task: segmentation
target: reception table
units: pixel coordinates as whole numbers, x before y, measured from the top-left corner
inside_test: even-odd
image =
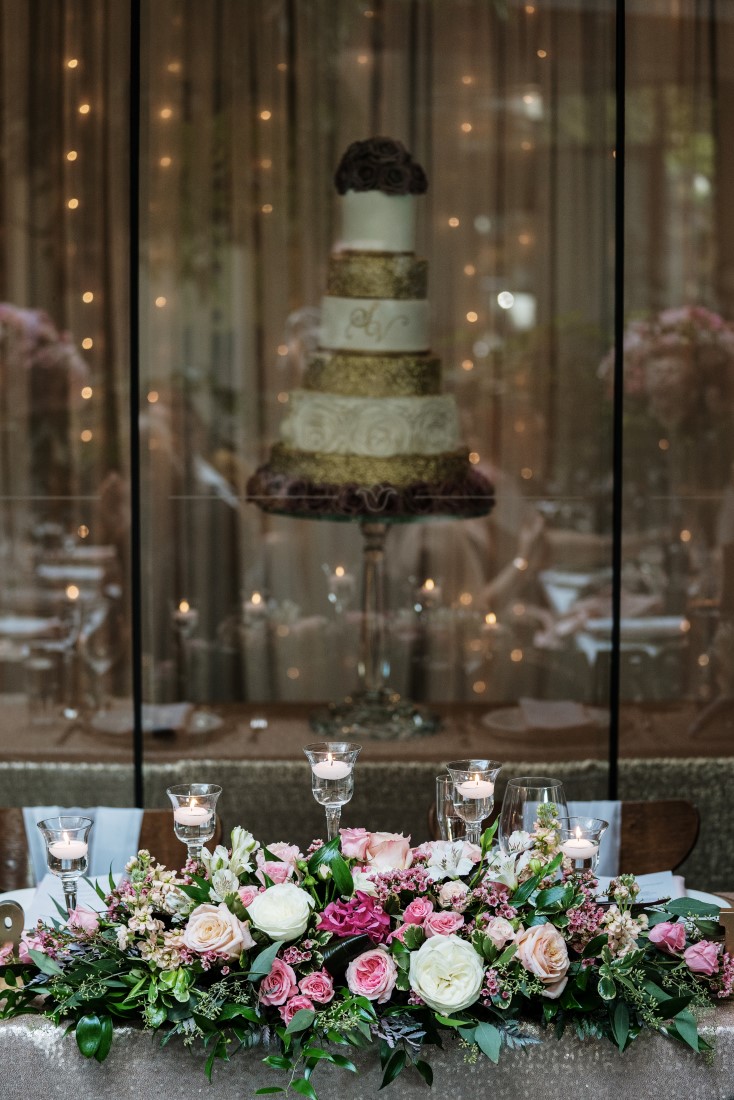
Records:
[[[658,1035],[642,1035],[623,1056],[608,1042],[544,1035],[539,1044],[524,1051],[504,1051],[497,1067],[484,1058],[468,1065],[455,1041],[448,1039],[443,1050],[428,1048],[434,1075],[433,1096],[464,1100],[490,1095],[493,1100],[627,1100],[657,1100],[674,1096],[690,1100],[730,1100],[734,1095],[734,1002],[725,1002],[704,1016],[703,1034],[717,1045],[711,1064],[687,1049]],[[227,1100],[249,1100],[260,1087],[283,1084],[283,1075],[260,1064],[265,1051],[239,1053],[228,1063],[215,1065],[211,1087],[204,1076],[202,1059],[185,1056],[181,1045],[174,1041],[161,1050],[150,1034],[123,1028],[116,1036],[108,1059],[102,1064],[82,1058],[73,1039],[40,1018],[25,1017],[0,1023],[0,1055],[3,1100],[26,1100],[33,1095],[49,1100],[142,1100],[159,1094]],[[377,1053],[358,1051],[351,1056],[360,1069],[359,1077],[325,1066],[318,1069],[313,1080],[320,1100],[364,1100],[377,1096],[381,1078]],[[380,1096],[396,1100],[427,1099],[431,1094],[415,1071],[407,1071]]]

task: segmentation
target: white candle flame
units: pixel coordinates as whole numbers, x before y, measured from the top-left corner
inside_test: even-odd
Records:
[[[575,833],[577,842],[581,840],[582,832],[580,827],[576,825]]]

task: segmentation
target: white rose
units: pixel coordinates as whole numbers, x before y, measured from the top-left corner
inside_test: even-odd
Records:
[[[202,954],[211,951],[232,959],[239,957],[242,951],[255,945],[250,933],[248,923],[241,921],[222,903],[216,906],[209,904],[199,905],[190,915],[182,937],[183,943],[194,952]]]
[[[412,990],[430,1007],[446,1015],[466,1008],[477,1000],[484,979],[484,969],[480,957],[469,942],[454,935],[444,936],[438,935],[427,939],[419,949],[411,954],[409,977]]]
[[[315,903],[311,895],[292,883],[275,884],[257,895],[247,908],[254,926],[265,933],[273,940],[291,941],[302,935],[307,926],[311,910]]]
[[[372,879],[370,873],[358,868],[352,868],[352,875],[355,892],[359,891],[370,896],[376,896],[377,891],[376,886]]]

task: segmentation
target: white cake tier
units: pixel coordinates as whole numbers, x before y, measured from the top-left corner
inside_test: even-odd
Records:
[[[428,323],[428,305],[426,300],[366,299],[325,296],[322,300],[320,347],[330,350],[377,352],[423,352],[429,350]]]
[[[435,455],[456,450],[459,446],[459,424],[455,401],[452,395],[388,398],[362,398],[295,390],[290,393],[288,412],[281,425],[281,439],[290,449],[323,454],[338,454],[379,457],[402,455]]]
[[[390,196],[376,190],[357,192],[349,190],[341,199],[342,235],[335,250],[381,251],[388,252],[413,252],[415,247],[415,197],[411,195]]]

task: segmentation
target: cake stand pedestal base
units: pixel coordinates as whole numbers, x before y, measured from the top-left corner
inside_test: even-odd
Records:
[[[350,738],[358,736],[387,741],[407,740],[416,736],[436,733],[441,727],[441,718],[409,700],[403,700],[398,693],[383,688],[377,691],[356,693],[339,704],[331,704],[326,708],[313,714],[310,718],[310,725],[316,732],[333,737],[337,735]]]

